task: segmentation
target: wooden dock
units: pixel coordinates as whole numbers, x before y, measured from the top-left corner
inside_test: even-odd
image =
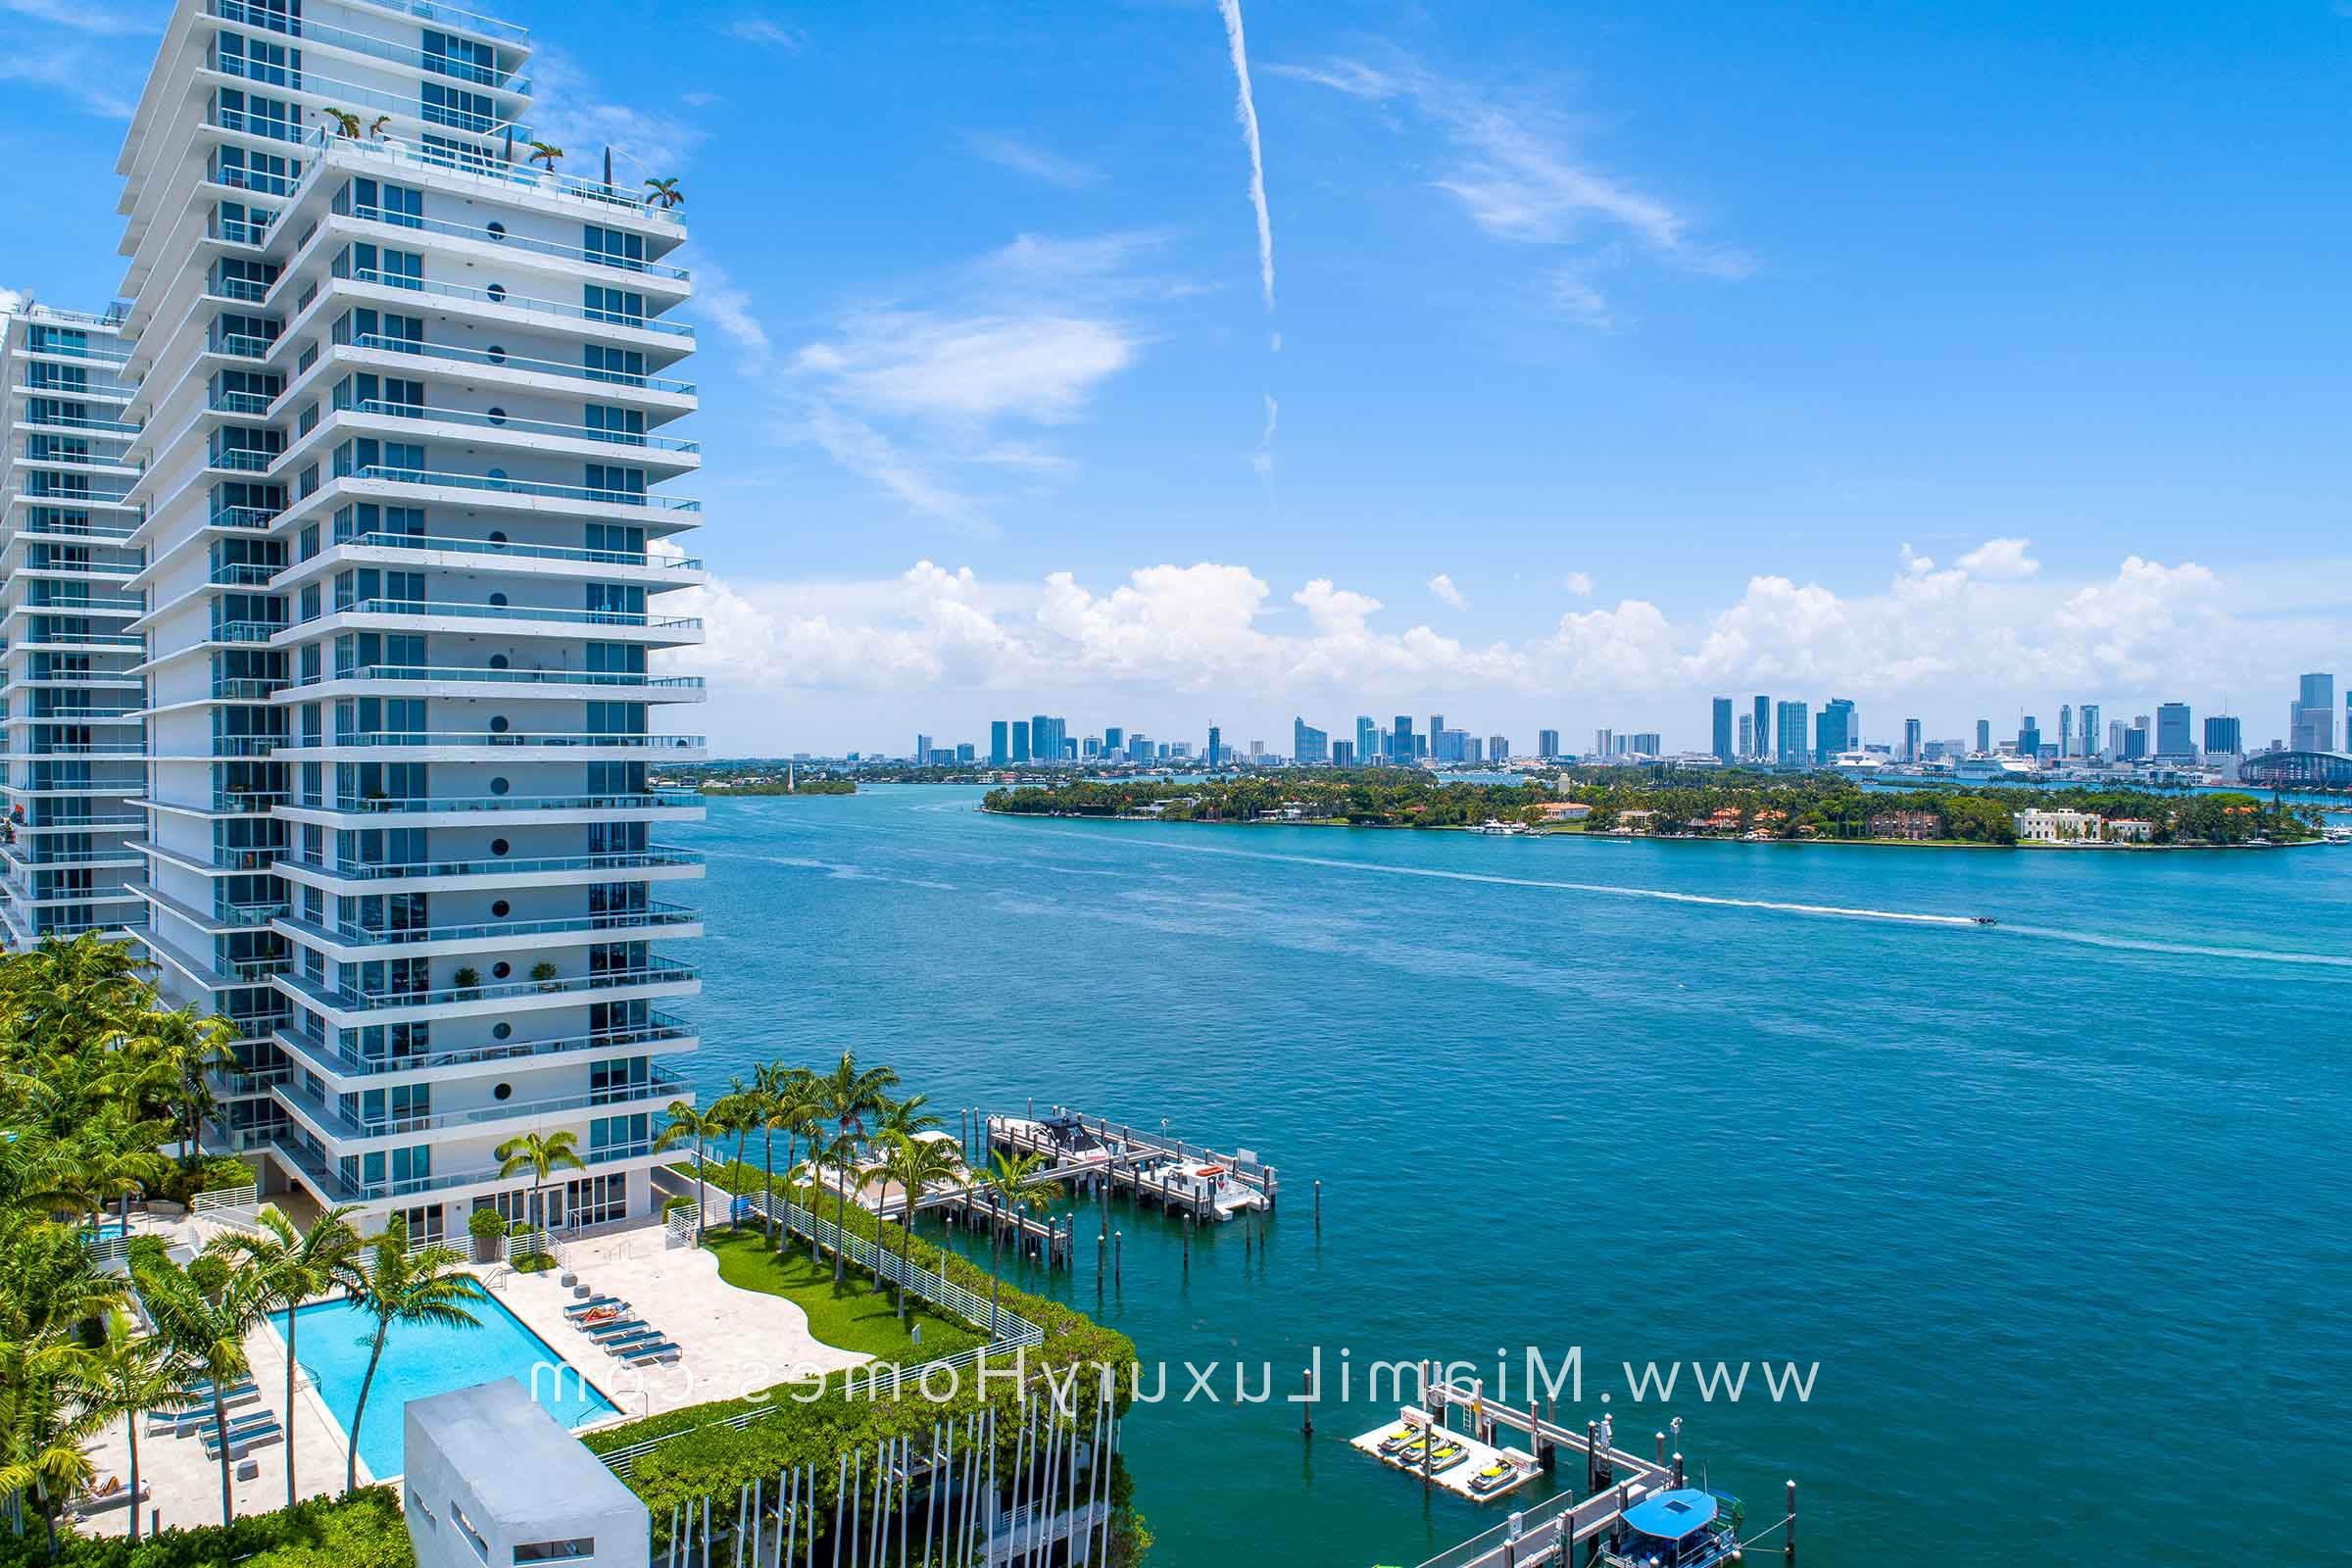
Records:
[[[1274,1208],[1279,1191],[1279,1173],[1249,1151],[1222,1152],[1060,1106],[1041,1121],[1031,1114],[966,1113],[966,1138],[976,1134],[981,1150],[1039,1154],[1050,1162],[1039,1174],[1043,1179],[1069,1182],[1075,1190],[1108,1190],[1202,1223],[1217,1223],[1249,1210]],[[1164,1175],[1171,1163],[1221,1166],[1223,1193]]]

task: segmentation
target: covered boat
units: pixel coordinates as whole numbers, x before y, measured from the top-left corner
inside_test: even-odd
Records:
[[[1611,1568],[1706,1568],[1736,1559],[1739,1549],[1737,1532],[1740,1515],[1738,1501],[1704,1490],[1684,1488],[1662,1492],[1628,1508],[1600,1557]]]

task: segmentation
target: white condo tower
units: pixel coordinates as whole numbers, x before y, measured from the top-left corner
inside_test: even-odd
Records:
[[[649,768],[702,756],[700,738],[653,731],[662,705],[700,700],[701,681],[650,674],[649,656],[701,639],[700,623],[660,613],[662,595],[705,580],[673,545],[700,508],[655,488],[699,466],[697,447],[663,432],[696,402],[675,369],[693,349],[692,329],[666,317],[689,296],[680,222],[645,191],[532,164],[525,29],[425,0],[177,0],[122,151],[130,481],[142,612],[101,627],[141,637],[147,779],[143,932],[167,993],[238,1021],[244,1071],[225,1075],[220,1134],[260,1157],[265,1189],[362,1206],[367,1229],[402,1213],[414,1237],[460,1236],[474,1208],[523,1217],[529,1176],[500,1178],[494,1149],[525,1131],[572,1130],[585,1170],[561,1170],[548,1189],[551,1222],[587,1225],[646,1212],[661,1107],[691,1093],[654,1059],[696,1044],[662,1003],[699,991],[698,969],[657,950],[702,931],[673,885],[702,875],[698,857],[662,846],[661,825],[701,819],[696,798],[653,791]]]

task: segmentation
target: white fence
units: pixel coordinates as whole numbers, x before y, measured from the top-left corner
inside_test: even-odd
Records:
[[[257,1185],[249,1184],[239,1187],[196,1194],[189,1206],[190,1217],[194,1220],[227,1225],[245,1231],[255,1230],[260,1203]]]

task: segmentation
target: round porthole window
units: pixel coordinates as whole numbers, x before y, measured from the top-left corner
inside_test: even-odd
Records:
[[[504,858],[510,853],[510,842],[502,838],[494,840],[491,846],[491,851],[494,857]]]
[[[511,1098],[513,1091],[511,1083],[501,1082],[495,1086],[493,1093],[495,1100],[503,1102]]]
[[[510,662],[508,657],[502,654],[490,656],[488,667],[494,670],[504,670],[508,668]]]
[[[494,220],[487,225],[486,232],[495,240],[503,241],[509,231],[502,222]]]
[[[488,602],[495,607],[506,607],[509,603],[509,597],[503,592],[495,592],[490,595]]]
[[[509,978],[513,972],[511,963],[502,960],[495,963],[492,971],[494,979],[503,981]]]
[[[511,912],[511,906],[509,902],[504,900],[495,901],[492,906],[492,913],[494,918],[505,919]]]
[[[491,283],[485,291],[491,303],[502,303],[508,294],[502,283]]]
[[[507,352],[502,345],[493,344],[486,352],[487,357],[493,365],[503,365],[507,358]]]
[[[503,426],[506,422],[508,416],[504,408],[494,407],[487,411],[487,417],[490,424]]]
[[[489,543],[503,545],[509,542],[509,536],[502,530],[492,530],[488,536]]]
[[[509,792],[511,787],[509,779],[503,777],[494,777],[490,783],[491,794],[495,797],[505,797]]]
[[[503,715],[497,715],[490,720],[490,729],[493,734],[506,734],[510,727],[509,720]]]
[[[513,1027],[509,1022],[501,1021],[493,1026],[492,1033],[494,1039],[502,1042],[512,1037]]]

